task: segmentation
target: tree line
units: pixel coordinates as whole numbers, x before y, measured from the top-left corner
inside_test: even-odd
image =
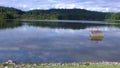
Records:
[[[10,7],[4,7],[0,6],[0,19],[32,19],[47,20],[104,20],[109,13],[102,12],[90,11],[83,9],[56,9],[42,10],[35,10],[25,11],[21,11],[21,10]]]
[[[116,22],[120,22],[120,12],[116,12],[118,13],[113,13],[109,14],[106,18],[107,21]]]

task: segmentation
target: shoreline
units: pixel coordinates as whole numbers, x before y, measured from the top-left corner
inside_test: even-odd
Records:
[[[13,65],[24,66],[22,65],[27,66],[25,65],[34,66],[112,66],[117,65],[115,66],[120,66],[120,62],[108,62],[104,61],[100,62],[31,62],[21,63],[17,63],[11,60],[6,61],[8,62],[4,62],[0,63],[0,67],[2,64],[3,66],[7,65],[11,65],[15,66]]]
[[[0,64],[0,68],[120,68],[120,62],[79,62],[65,63],[25,63],[17,64],[11,61],[7,61],[9,62],[1,63]]]

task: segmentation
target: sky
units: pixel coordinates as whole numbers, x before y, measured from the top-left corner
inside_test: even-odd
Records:
[[[46,9],[44,10],[49,9],[55,8],[58,9],[64,9],[62,8],[67,9],[71,9],[76,8],[85,9],[93,11],[109,12],[120,12],[120,0],[0,0],[0,6],[12,7],[26,11],[36,9]]]

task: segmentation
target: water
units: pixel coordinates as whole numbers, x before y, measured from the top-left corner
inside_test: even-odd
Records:
[[[73,21],[69,23],[70,22],[53,22],[45,21],[47,22],[39,21],[0,21],[0,62],[11,60],[18,62],[73,62],[100,61],[108,61],[113,62],[111,61],[119,62],[120,60],[120,41],[119,43],[120,37],[120,32],[119,23],[117,26],[113,24],[112,25],[108,24],[90,23],[83,23],[78,22],[76,23]],[[101,30],[103,32],[104,36],[104,38],[100,41],[94,40],[90,40],[89,33],[90,30],[97,30],[97,29]],[[102,20],[101,23],[104,23]]]

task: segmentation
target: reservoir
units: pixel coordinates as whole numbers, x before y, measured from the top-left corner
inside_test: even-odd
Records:
[[[93,21],[94,23],[87,21],[87,23],[83,21],[76,21],[78,22],[70,21],[54,21],[15,21],[9,20],[11,21],[0,21],[0,62],[3,62],[8,60],[12,60],[18,62],[82,62],[93,61],[97,62],[101,61],[116,62],[120,62],[120,24],[103,24],[107,22],[101,21],[97,22]],[[91,30],[98,30],[102,32],[104,36],[101,40],[92,40],[90,39],[89,32]]]

